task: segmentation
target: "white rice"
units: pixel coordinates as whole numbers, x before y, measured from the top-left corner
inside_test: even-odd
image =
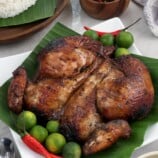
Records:
[[[0,0],[0,18],[4,18],[13,17],[23,12],[29,8],[31,6],[35,4],[37,0]]]

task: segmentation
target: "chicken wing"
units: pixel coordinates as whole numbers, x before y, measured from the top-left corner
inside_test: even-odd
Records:
[[[8,89],[8,105],[11,110],[16,113],[20,113],[22,111],[23,105],[24,90],[25,90],[27,83],[27,75],[25,69],[22,67],[20,67],[14,71],[13,74],[13,79],[11,81],[10,85]]]

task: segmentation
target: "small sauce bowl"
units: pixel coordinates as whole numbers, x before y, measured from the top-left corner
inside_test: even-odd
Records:
[[[107,19],[118,16],[124,12],[127,8],[129,4],[130,0],[115,0],[107,2],[99,2],[95,0],[80,0],[80,3],[82,8],[88,15],[97,19]]]

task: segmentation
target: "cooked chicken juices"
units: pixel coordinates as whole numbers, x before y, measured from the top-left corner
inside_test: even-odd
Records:
[[[28,81],[25,68],[19,67],[15,72],[8,91],[8,105],[11,110],[17,113],[21,112],[22,109],[28,109],[34,111],[39,116],[46,120],[57,119],[60,121],[60,130],[65,135],[68,140],[75,140],[83,144],[83,152],[85,155],[92,154],[110,147],[113,144],[120,138],[127,138],[131,135],[131,130],[127,120],[133,120],[140,119],[146,116],[149,112],[151,110],[154,98],[154,90],[149,72],[145,65],[139,60],[131,56],[123,56],[117,59],[114,59],[110,57],[114,50],[114,46],[108,47],[104,47],[100,42],[92,40],[87,37],[79,36],[72,36],[59,39],[51,43],[45,48],[41,52],[38,59],[39,63],[39,67],[34,81]]]

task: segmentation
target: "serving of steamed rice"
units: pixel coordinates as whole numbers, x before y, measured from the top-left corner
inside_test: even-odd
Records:
[[[37,0],[0,0],[0,18],[4,18],[13,17],[23,12],[36,3]]]

